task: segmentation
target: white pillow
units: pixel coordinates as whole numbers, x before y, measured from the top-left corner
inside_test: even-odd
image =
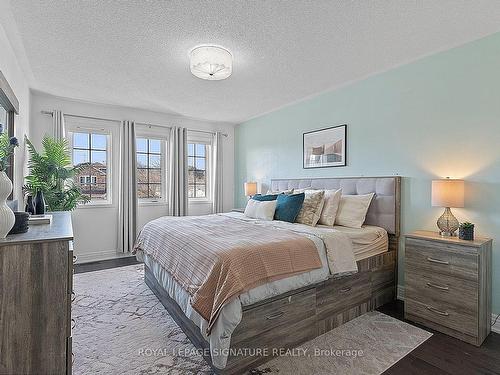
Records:
[[[244,213],[244,215],[250,218],[266,220],[273,220],[277,202],[276,200],[270,201],[259,201],[250,199],[247,204]]]
[[[323,207],[318,224],[333,226],[336,218],[342,194],[342,189],[336,190],[325,190],[325,194],[324,199],[325,199]]]
[[[342,195],[341,198],[335,222],[336,225],[339,225],[354,228],[361,228],[364,223],[369,206],[374,195],[374,192],[369,194],[361,195]]]

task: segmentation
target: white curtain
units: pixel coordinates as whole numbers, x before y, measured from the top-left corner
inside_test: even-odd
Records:
[[[168,207],[169,215],[174,216],[183,216],[187,215],[188,207],[187,187],[188,183],[187,154],[187,129],[182,127],[177,127],[173,126],[170,130],[169,145],[170,145],[169,150],[170,156],[169,160],[170,164],[169,173],[169,194]]]
[[[138,204],[136,178],[136,157],[135,134],[135,125],[133,121],[123,121],[121,126],[120,159],[121,166],[120,171],[121,171],[119,191],[119,226],[118,231],[119,235],[118,242],[119,250],[125,253],[132,251],[136,239],[137,221],[137,208]]]
[[[219,213],[223,212],[223,174],[222,163],[223,159],[222,154],[222,138],[223,136],[221,132],[215,132],[213,138],[212,146],[213,150],[213,160],[211,181],[212,181],[213,202],[212,213]]]
[[[64,115],[62,111],[58,110],[54,110],[52,113],[52,118],[53,124],[52,135],[54,139],[60,140],[65,138],[65,126]]]

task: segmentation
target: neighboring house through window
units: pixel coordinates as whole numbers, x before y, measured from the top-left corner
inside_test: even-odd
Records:
[[[108,201],[108,159],[107,134],[98,134],[90,132],[79,131],[72,133],[72,159],[74,165],[79,167],[79,171],[76,176],[75,181],[80,187],[83,194],[87,195],[92,201]]]
[[[167,184],[168,178],[167,169],[168,161],[167,157],[168,153],[168,128],[161,126],[138,124],[136,128],[136,167],[137,195],[140,204],[166,204],[167,200]]]
[[[112,149],[113,141],[118,141],[117,130],[119,130],[117,122],[68,116],[65,118],[66,128],[66,135],[70,147],[72,162],[74,166],[78,167],[78,171],[74,177],[74,181],[75,185],[79,186],[83,194],[90,198],[90,202],[80,207],[92,207],[96,205],[107,205],[112,204]]]
[[[193,132],[195,134],[188,137],[188,198],[195,200],[199,199],[204,200],[210,200],[210,164],[211,136],[207,136],[199,135]]]
[[[95,176],[80,176],[80,184],[96,184],[97,182],[97,177]],[[100,172],[103,172],[103,170],[101,167]]]
[[[164,145],[161,139],[145,138],[136,138],[137,175],[137,194],[139,199],[159,200],[164,198],[164,178],[162,150],[164,150]]]

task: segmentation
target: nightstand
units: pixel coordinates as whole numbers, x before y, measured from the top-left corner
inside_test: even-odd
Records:
[[[477,346],[481,345],[490,332],[491,324],[491,274],[492,240],[487,238],[477,238],[473,241],[467,241],[461,240],[456,237],[441,237],[437,232],[423,231],[418,231],[405,236],[405,318]]]

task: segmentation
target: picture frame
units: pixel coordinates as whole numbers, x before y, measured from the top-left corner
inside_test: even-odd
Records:
[[[335,167],[342,167],[347,165],[347,124],[324,128],[303,133],[303,169]]]

